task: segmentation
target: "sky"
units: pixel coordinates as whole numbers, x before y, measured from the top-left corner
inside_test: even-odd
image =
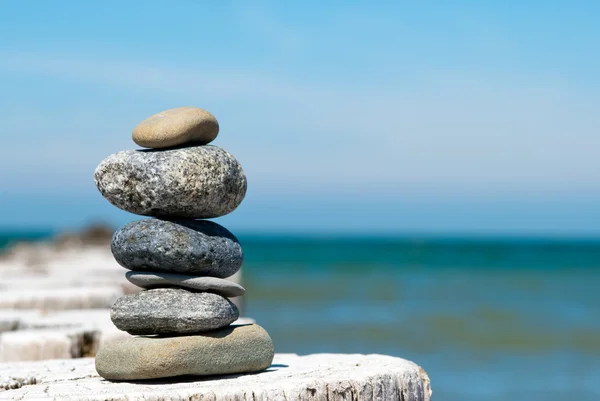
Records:
[[[386,233],[552,235],[600,235],[600,51],[600,27],[597,23],[600,3],[592,1],[414,2],[387,1],[211,2],[189,0],[163,1],[1,1],[0,19],[0,228],[36,228],[69,229],[100,221],[118,225],[139,217],[116,209],[100,196],[93,183],[93,171],[100,161],[115,151],[136,148],[130,133],[139,121],[163,109],[189,105],[207,109],[219,119],[220,133],[214,144],[228,150],[241,162],[248,179],[248,196],[235,212],[217,221],[236,232]]]

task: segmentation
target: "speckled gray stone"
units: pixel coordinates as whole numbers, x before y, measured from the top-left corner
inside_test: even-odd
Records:
[[[117,328],[135,335],[164,334],[186,334],[195,333],[218,329],[229,325],[240,316],[237,307],[228,299],[213,293],[197,293],[178,288],[158,288],[124,296],[118,299],[111,309],[111,319]]]
[[[146,219],[128,223],[114,234],[111,243],[111,250],[118,263],[131,270],[141,271],[174,272],[184,274],[208,276],[224,278],[235,274],[241,267],[243,260],[243,254],[242,249],[236,237],[224,227],[210,221],[202,220],[175,220],[171,221],[155,219]]]
[[[133,284],[142,288],[148,289],[174,286],[187,288],[198,291],[213,292],[226,297],[235,297],[244,295],[245,289],[240,285],[232,281],[220,278],[212,277],[199,277],[187,275],[168,273],[136,272],[131,271],[126,273],[126,278]]]
[[[245,196],[247,185],[245,175],[240,165],[231,154],[218,147],[208,145],[162,150],[131,150],[115,153],[103,160],[97,168],[94,175],[96,185],[103,196],[114,205],[131,213],[160,217],[209,218],[217,217],[230,213],[239,205]]]
[[[232,326],[219,330],[192,336],[162,337],[134,337],[129,339],[107,343],[98,352],[95,363],[97,372],[107,380],[138,380],[162,378],[185,375],[211,375],[255,372],[263,370],[270,366],[274,356],[274,348],[270,337],[261,326],[253,325]]]

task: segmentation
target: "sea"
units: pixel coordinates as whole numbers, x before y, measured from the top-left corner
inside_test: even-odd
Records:
[[[243,235],[239,237],[245,252],[243,281],[246,288],[245,315],[252,317],[270,333],[278,353],[339,353],[386,354],[408,359],[424,367],[431,380],[434,401],[505,401],[600,400],[600,240],[545,238],[416,237],[412,236],[385,237],[258,235]],[[17,237],[32,240],[45,239],[49,232],[0,234],[0,248]]]

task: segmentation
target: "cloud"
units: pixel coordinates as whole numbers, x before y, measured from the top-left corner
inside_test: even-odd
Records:
[[[192,64],[177,66],[142,61],[96,60],[31,53],[2,53],[0,69],[4,75],[45,77],[50,80],[58,78],[93,94],[100,91],[114,91],[134,99],[209,99],[221,113],[217,115],[230,134],[222,133],[219,144],[227,148],[242,161],[256,188],[265,191],[275,188],[283,191],[344,192],[359,194],[370,191],[397,193],[407,188],[455,188],[459,191],[588,190],[600,181],[600,160],[596,155],[600,142],[596,127],[600,124],[596,111],[600,103],[595,95],[556,77],[537,77],[480,73],[471,75],[428,71],[415,84],[392,79],[389,86],[373,86],[357,81],[350,75],[345,83],[317,84],[308,79],[282,79],[277,74],[243,69],[204,69]],[[66,109],[44,114],[44,124],[54,130],[40,135],[41,127],[31,126],[21,134],[39,140],[46,135],[55,138],[45,148],[29,151],[35,161],[18,161],[23,149],[7,153],[0,167],[21,166],[13,178],[17,184],[21,173],[52,170],[67,183],[83,181],[82,170],[93,169],[101,152],[110,148],[110,142],[123,143],[131,126],[116,127],[127,119],[128,109],[116,108],[96,113],[92,94],[90,104],[81,104],[76,113]],[[90,137],[105,138],[92,148],[84,141],[61,141],[61,135],[77,136],[76,126],[82,127]],[[3,115],[5,130],[26,126],[21,122],[28,115]],[[58,160],[52,156],[52,146],[62,156]]]

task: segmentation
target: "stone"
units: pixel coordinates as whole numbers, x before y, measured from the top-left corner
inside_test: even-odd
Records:
[[[232,155],[218,147],[208,145],[164,150],[131,150],[118,152],[109,156],[100,163],[94,174],[96,186],[104,197],[112,204],[124,210],[135,214],[159,217],[200,218],[212,218],[222,216],[231,212],[239,205],[245,196],[247,184],[245,175],[240,165]]]
[[[194,107],[181,107],[162,111],[146,119],[135,127],[132,134],[132,138],[135,143],[143,147],[152,148],[164,148],[187,144],[207,144],[214,140],[217,136],[219,131],[219,125],[215,117],[210,113],[200,108]]]
[[[102,328],[114,326],[110,319],[110,309],[108,308],[88,309],[56,310],[33,309],[31,310],[21,310],[18,312],[26,312],[19,318],[18,327],[14,330],[39,329],[51,329],[72,328],[82,326],[94,328]],[[0,321],[5,312],[0,310]]]
[[[126,278],[133,284],[143,288],[149,289],[174,286],[187,288],[198,291],[211,292],[227,297],[234,297],[243,295],[246,291],[242,286],[229,280],[213,277],[199,277],[187,275],[163,273],[135,272],[131,271],[126,273]]]
[[[6,309],[0,309],[0,333],[8,331],[18,330],[22,320],[23,320],[23,316],[22,312],[25,312],[25,316],[31,315],[35,315],[35,311],[29,311]],[[0,343],[2,339],[0,336]]]
[[[147,219],[130,222],[114,233],[111,245],[113,255],[119,264],[131,270],[139,271],[174,272],[184,274],[208,276],[224,278],[232,275],[238,271],[242,265],[243,259],[243,251],[236,237],[224,227],[210,221],[202,220],[185,220],[171,221],[155,219]]]
[[[98,333],[90,329],[79,327],[74,328],[54,329],[42,329],[22,330],[2,333],[0,340],[0,362],[31,361],[45,359],[70,358],[78,358],[84,356],[90,356],[89,350],[91,344],[98,341],[96,337]]]
[[[11,312],[20,312],[12,330],[0,333],[0,362],[34,360],[60,358],[78,358],[84,356],[94,356],[99,346],[103,343],[114,339],[131,337],[128,333],[118,330],[112,323],[110,319],[110,309],[67,310],[63,311],[39,310],[16,310],[12,311],[0,310],[0,323],[6,319],[10,319]]]
[[[340,354],[317,354],[300,356],[293,354],[276,354],[269,369],[254,374],[193,378],[175,378],[142,382],[112,382],[102,379],[95,370],[93,358],[88,358],[0,364],[0,384],[16,380],[21,383],[22,387],[0,392],[0,400],[53,400],[104,401],[108,399],[115,401],[187,401],[191,400],[218,401],[232,400],[289,401],[307,401],[311,400],[334,401],[344,400],[363,401],[431,401],[431,386],[427,373],[415,363],[401,358],[382,355]],[[584,389],[590,389],[586,394],[595,394],[592,382]]]
[[[26,291],[22,289],[7,291],[0,291],[0,309],[42,309],[53,310],[66,309],[107,308],[115,302],[123,293],[122,289],[116,286],[110,287],[93,287],[89,284],[86,286],[82,286],[78,288],[63,288],[45,289]]]
[[[124,296],[118,299],[111,309],[111,319],[116,327],[131,334],[138,335],[163,334],[185,334],[202,332],[222,328],[234,322],[239,316],[238,308],[228,299],[213,293],[197,293],[178,288],[158,288]]]
[[[274,356],[274,349],[270,337],[262,327],[255,325],[231,326],[217,331],[191,336],[159,337],[134,337],[128,340],[111,342],[100,349],[96,357],[96,369],[101,376],[109,380],[138,380],[163,378],[186,375],[196,375],[200,376],[237,373],[257,372],[269,368]]]

